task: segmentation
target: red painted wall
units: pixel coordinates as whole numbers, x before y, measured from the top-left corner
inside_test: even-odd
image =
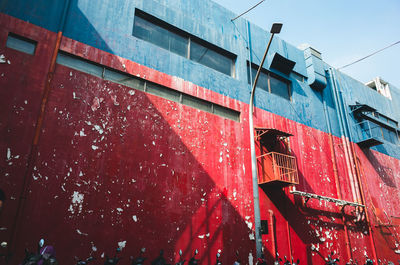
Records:
[[[147,256],[151,261],[162,248],[170,263],[177,260],[177,252],[182,249],[187,260],[197,247],[202,264],[214,264],[216,252],[221,248],[223,263],[233,264],[236,249],[243,264],[249,263],[249,253],[255,257],[253,234],[254,227],[247,105],[177,78],[159,72],[66,38],[61,43],[62,50],[203,99],[240,111],[242,122],[235,122],[77,71],[60,65],[56,66],[37,147],[33,148],[32,143],[46,77],[55,41],[55,34],[2,14],[0,18],[0,54],[4,54],[11,64],[0,64],[1,107],[1,186],[9,197],[1,216],[1,236],[12,243],[9,250],[14,254],[12,264],[19,263],[24,247],[33,248],[41,236],[56,247],[61,264],[72,262],[74,256],[88,256],[91,252],[100,259],[102,253],[112,254],[118,242],[127,242],[121,254],[124,258],[120,263],[128,263],[128,257],[137,254],[142,246],[147,248]],[[299,258],[302,264],[321,264],[330,251],[335,251],[344,263],[348,260],[343,222],[340,207],[328,202],[312,200],[305,204],[303,200],[290,194],[290,188],[278,189],[260,188],[261,219],[268,221],[272,229],[262,238],[267,258],[272,262],[275,248],[281,256]],[[275,128],[293,134],[289,141],[289,152],[297,158],[300,184],[295,189],[321,195],[353,201],[357,198],[357,178],[348,176],[356,171],[347,165],[343,140],[333,136],[334,153],[330,151],[328,134],[256,108],[255,115],[255,126]],[[388,216],[398,216],[398,184],[399,161],[373,151],[364,151],[357,148],[356,152],[359,162],[368,214],[374,228],[374,241],[379,257],[395,260],[392,238],[374,226],[380,221],[386,222],[384,209]],[[354,223],[353,208],[345,207],[351,253],[360,262],[364,262],[364,251],[372,257],[372,248],[367,228]],[[8,30],[38,41],[36,53],[32,56],[5,47]],[[339,183],[335,180],[332,155],[336,158]],[[22,217],[15,221],[18,208]],[[23,192],[24,180],[28,189]]]

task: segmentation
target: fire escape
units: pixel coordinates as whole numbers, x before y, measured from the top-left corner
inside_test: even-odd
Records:
[[[266,128],[255,128],[255,138],[259,155],[257,156],[258,172],[258,185],[279,186],[281,187],[298,184],[299,183],[298,176],[296,157],[287,154],[288,147],[286,145],[285,139],[293,135],[276,129]]]

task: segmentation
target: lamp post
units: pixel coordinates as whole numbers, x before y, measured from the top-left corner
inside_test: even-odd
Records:
[[[250,141],[251,160],[252,170],[253,198],[254,204],[254,212],[255,230],[256,250],[257,258],[261,257],[262,251],[261,226],[260,214],[259,197],[258,188],[257,167],[257,163],[255,149],[254,129],[253,118],[254,96],[257,83],[260,73],[261,69],[263,65],[272,41],[274,34],[280,33],[282,27],[282,23],[274,23],[271,28],[270,32],[271,36],[266,49],[260,65],[259,66],[254,82],[252,87],[249,108],[249,119]],[[251,72],[251,65],[250,70]]]

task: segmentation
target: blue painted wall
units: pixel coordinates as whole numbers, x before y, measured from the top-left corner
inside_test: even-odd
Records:
[[[179,77],[216,92],[247,103],[250,97],[250,87],[247,81],[247,62],[250,58],[254,63],[259,64],[270,36],[268,32],[240,18],[231,23],[231,19],[236,15],[212,1],[198,0],[136,0],[132,1],[118,0],[71,0],[64,31],[65,36],[136,62],[173,76]],[[299,81],[293,73],[286,77],[291,81],[292,100],[288,101],[280,97],[258,89],[255,102],[258,107],[328,133],[328,128],[323,109],[323,101],[325,100],[332,133],[337,136],[341,136],[330,83],[321,91],[314,90],[307,84],[307,73],[304,52],[275,36],[271,46],[270,53],[264,66],[268,66],[275,51],[297,63],[293,70],[298,76],[303,76],[305,81]],[[237,55],[235,67],[235,77],[231,77],[136,38],[132,34],[135,11],[136,7],[172,25]],[[40,0],[35,2],[24,0],[3,0],[0,5],[0,11],[53,31],[57,31],[65,1]],[[337,71],[338,82],[344,101],[348,105],[357,101],[367,103],[382,113],[400,122],[400,91],[391,86],[392,100],[388,99],[357,81]],[[400,157],[399,146],[388,143],[374,148],[395,157]],[[354,123],[353,119],[349,116],[349,122]],[[330,65],[324,64],[325,71]],[[247,47],[250,39],[251,46]],[[349,128],[354,127],[352,123]]]

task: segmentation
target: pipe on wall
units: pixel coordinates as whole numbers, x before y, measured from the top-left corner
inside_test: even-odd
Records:
[[[357,194],[356,194],[358,201],[367,207],[366,204],[365,197],[362,185],[360,178],[360,172],[358,162],[356,161],[356,157],[354,145],[354,141],[350,144],[349,138],[347,137],[346,141],[344,142],[345,146],[344,145],[345,150],[348,150],[350,160],[352,163],[355,179],[353,178],[354,183],[357,187]],[[342,115],[337,117],[343,122],[343,126],[348,130],[348,134],[344,131],[349,137],[350,131],[347,118],[345,114],[345,110],[343,110],[344,101],[338,96],[343,97],[338,92],[336,81],[336,77],[334,72],[332,68],[329,68],[329,72],[330,78],[332,84],[332,88],[334,95],[335,104],[340,108],[340,114]],[[376,251],[376,249],[373,237],[371,225],[368,216],[368,212],[366,208],[365,209],[366,220],[369,232],[369,239],[371,247],[373,254],[373,259],[378,262]],[[340,104],[338,103],[340,99]]]
[[[342,114],[338,99],[336,83],[334,80],[333,69],[329,68],[328,72],[331,86],[332,90],[332,93],[335,105],[336,114],[338,119],[341,136],[345,158],[347,168],[350,181],[350,184],[352,193],[352,197],[353,201],[358,201],[357,199],[356,192],[354,184],[353,170],[351,169],[350,162],[350,155],[347,148],[346,141],[346,136],[344,126],[345,128],[342,118]]]
[[[34,137],[33,136],[32,146],[29,155],[27,164],[27,168],[24,175],[22,186],[16,213],[14,220],[9,242],[10,242],[10,247],[8,250],[9,254],[14,252],[18,235],[18,229],[23,216],[24,209],[26,198],[27,200],[28,189],[30,185],[31,175],[37,158],[38,146],[39,139],[41,132],[47,104],[51,88],[50,85],[54,75],[56,63],[56,60],[61,42],[66,21],[70,6],[70,0],[65,0],[62,15],[59,22],[57,35],[52,54],[49,68],[45,82],[44,87],[41,104],[39,111],[38,119],[36,123]]]
[[[323,101],[323,104],[324,114],[327,125],[329,139],[329,143],[331,155],[331,159],[333,167],[333,171],[336,185],[337,197],[340,200],[342,200],[342,195],[338,173],[336,155],[333,138],[332,131],[330,123],[329,114],[327,110],[326,101],[323,95],[323,91],[321,91],[321,97]],[[342,213],[342,220],[344,228],[346,249],[346,253],[348,258],[353,260],[351,248],[351,245],[349,237],[349,232],[346,223],[346,219],[344,213]]]

